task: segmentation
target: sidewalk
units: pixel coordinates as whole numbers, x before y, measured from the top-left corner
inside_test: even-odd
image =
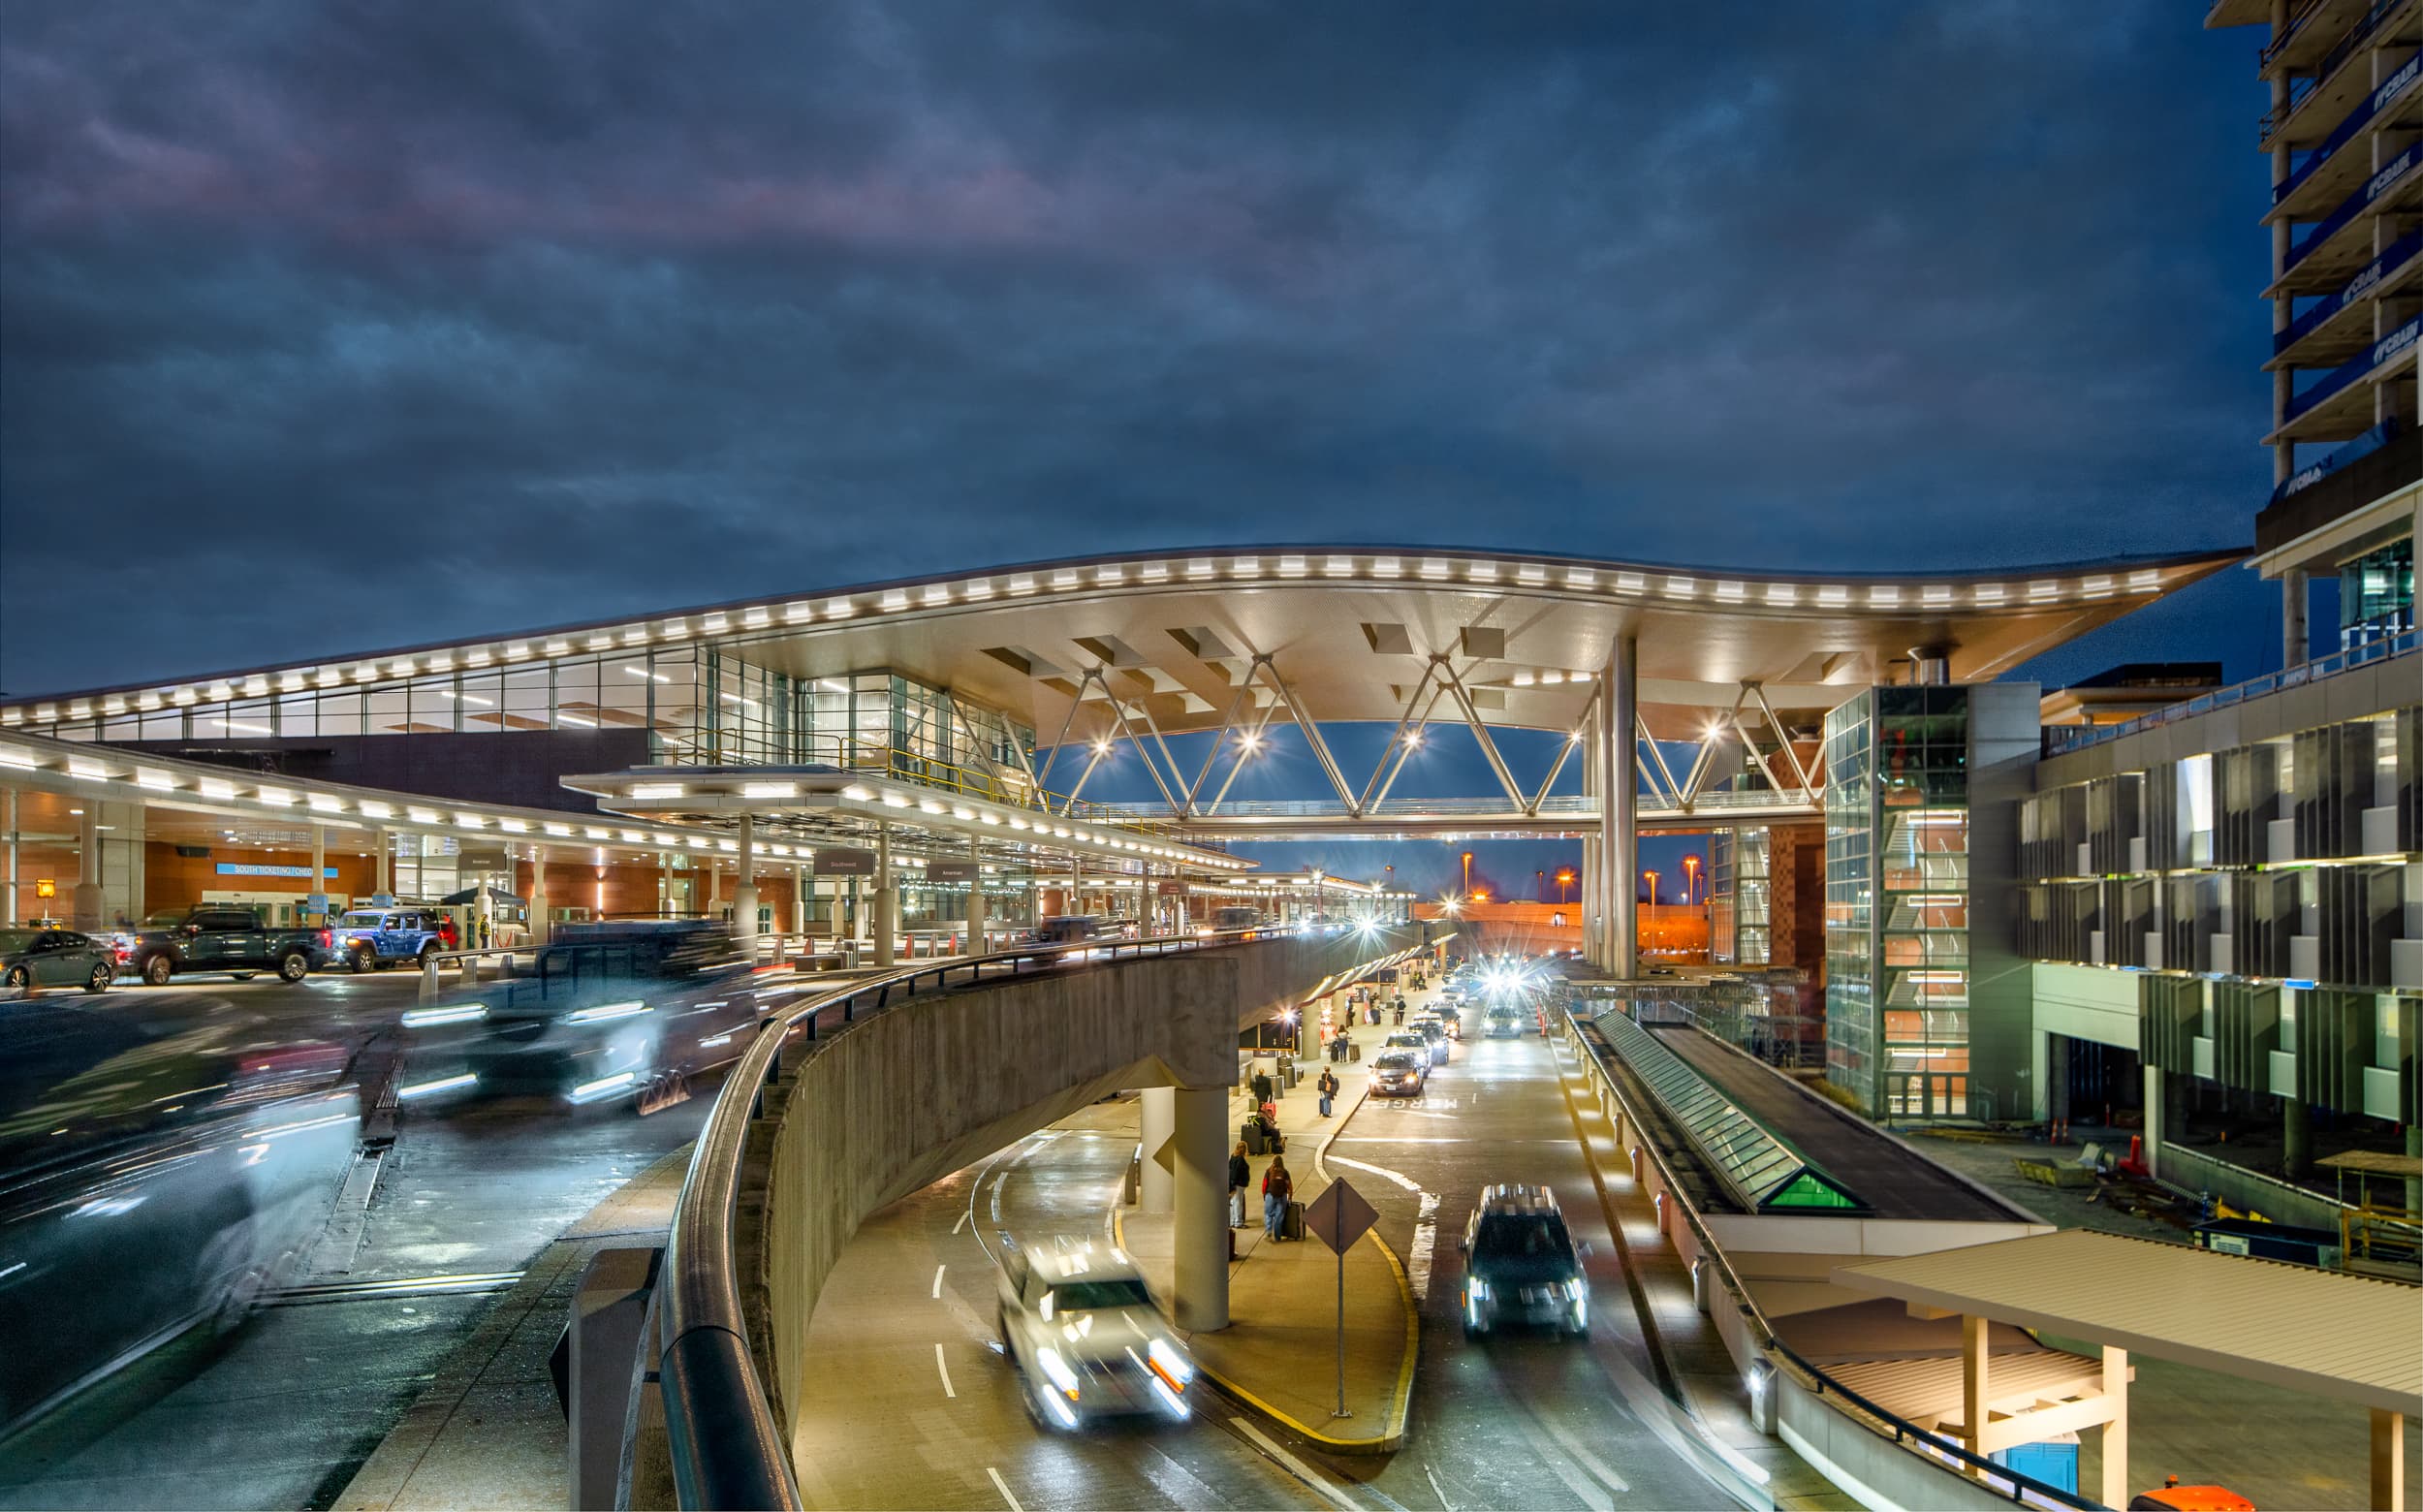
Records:
[[[332,1503],[335,1508],[404,1512],[462,1508],[561,1507],[569,1504],[568,1428],[553,1390],[549,1361],[591,1256],[604,1247],[663,1244],[692,1151],[686,1144],[659,1160],[599,1204],[531,1262],[520,1280],[443,1365],[434,1379]]]
[[[1236,1231],[1236,1258],[1229,1270],[1230,1327],[1187,1339],[1196,1363],[1225,1393],[1320,1446],[1341,1454],[1384,1454],[1402,1446],[1418,1341],[1416,1307],[1400,1262],[1373,1231],[1348,1249],[1343,1261],[1345,1332],[1344,1397],[1351,1416],[1336,1418],[1339,1259],[1315,1237],[1274,1244],[1264,1237],[1259,1187],[1269,1157],[1254,1157],[1246,1225]],[[1360,1063],[1338,1065],[1341,1092],[1329,1118],[1319,1117],[1315,1082],[1326,1059],[1305,1058],[1300,1085],[1276,1098],[1297,1200],[1309,1202],[1332,1182],[1321,1152],[1363,1102],[1366,1077]],[[1155,1289],[1166,1295],[1171,1282],[1171,1216],[1122,1208],[1114,1214],[1118,1243],[1136,1258]],[[1231,1096],[1231,1130],[1249,1111],[1246,1093]]]

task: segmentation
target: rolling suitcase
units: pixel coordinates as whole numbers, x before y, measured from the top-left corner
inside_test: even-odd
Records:
[[[1280,1237],[1285,1240],[1300,1241],[1305,1238],[1305,1206],[1302,1202],[1290,1200],[1285,1206],[1283,1213]]]

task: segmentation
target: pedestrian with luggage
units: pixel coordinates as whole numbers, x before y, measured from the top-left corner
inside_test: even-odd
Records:
[[[1265,1212],[1266,1237],[1274,1242],[1279,1241],[1287,1205],[1292,1195],[1292,1179],[1284,1165],[1283,1156],[1274,1155],[1265,1173],[1262,1186]]]
[[[1339,1084],[1334,1072],[1325,1068],[1316,1084],[1319,1094],[1319,1115],[1325,1118],[1332,1116],[1333,1100],[1338,1091]]]
[[[1244,1219],[1245,1194],[1251,1181],[1246,1143],[1241,1139],[1237,1143],[1228,1163],[1228,1179],[1231,1223],[1232,1228],[1242,1228]]]

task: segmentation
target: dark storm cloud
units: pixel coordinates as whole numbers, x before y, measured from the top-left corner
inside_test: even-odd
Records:
[[[2046,17],[2024,5],[1634,8],[704,5],[18,3],[0,17],[0,679],[28,692],[1086,549],[1283,539],[1451,541],[1753,565],[1977,565],[2242,541],[2263,486],[2261,259],[2247,45],[2154,4]]]

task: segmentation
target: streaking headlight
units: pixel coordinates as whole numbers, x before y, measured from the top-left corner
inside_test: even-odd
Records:
[[[626,1071],[577,1086],[568,1094],[570,1100],[578,1105],[616,1094],[632,1087],[636,1081],[635,1072]]]
[[[413,1099],[474,1085],[478,1079],[474,1074],[465,1073],[398,1087],[396,1094],[399,1099]]]
[[[634,1000],[581,1008],[567,1015],[564,1022],[568,1024],[588,1024],[612,1021],[635,1016],[648,1012],[648,1006],[643,1001]]]
[[[1045,1346],[1038,1351],[1037,1358],[1039,1366],[1048,1379],[1070,1399],[1075,1400],[1080,1394],[1080,1380],[1055,1348]]]
[[[1175,1419],[1184,1421],[1189,1415],[1189,1409],[1179,1394],[1161,1379],[1156,1378],[1150,1382],[1151,1392],[1168,1413]]]
[[[1163,1339],[1155,1338],[1149,1342],[1147,1354],[1149,1366],[1156,1374],[1169,1382],[1173,1390],[1181,1391],[1194,1377],[1194,1369],[1188,1361]]]
[[[478,1021],[488,1017],[488,1009],[485,1005],[474,1003],[418,1009],[406,1011],[401,1017],[403,1027],[414,1028]]]

